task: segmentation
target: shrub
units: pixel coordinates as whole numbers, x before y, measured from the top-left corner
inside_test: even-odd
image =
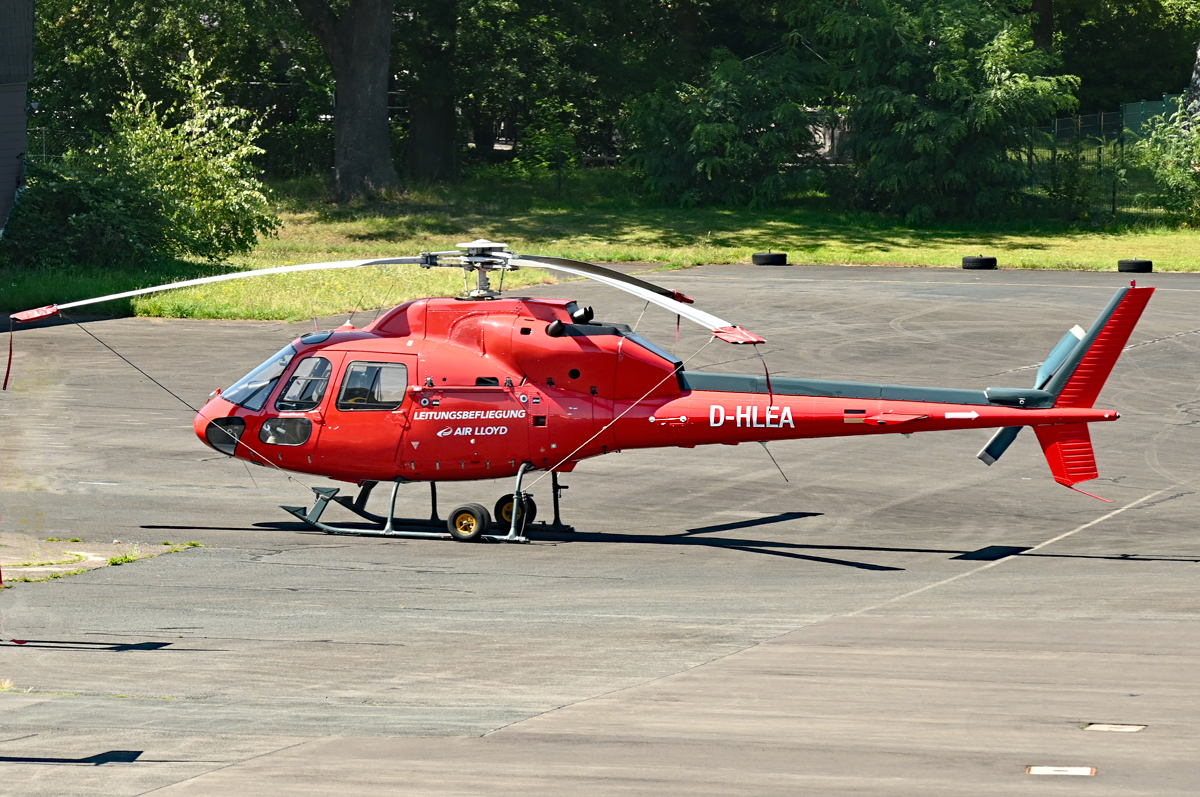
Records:
[[[519,145],[518,158],[525,166],[535,171],[550,169],[561,170],[578,164],[580,154],[575,135],[576,109],[569,103],[559,103],[543,100],[538,102]]]
[[[1159,116],[1149,120],[1145,137],[1135,144],[1135,152],[1141,164],[1149,168],[1153,175],[1159,192],[1151,201],[1191,223],[1200,223],[1200,106],[1189,110],[1181,102],[1178,108],[1169,118]]]
[[[628,138],[629,161],[649,192],[687,206],[711,204],[766,206],[775,203],[799,185],[816,146],[812,130],[815,120],[802,102],[808,89],[800,63],[788,54],[743,62],[727,52],[720,52],[701,85],[669,84],[631,103],[624,130]]]
[[[69,150],[59,164],[30,166],[27,185],[13,211],[0,244],[0,256],[22,267],[73,262],[109,266],[145,259],[193,256],[215,261],[254,248],[260,234],[271,234],[278,226],[249,160],[262,151],[253,144],[259,130],[248,111],[223,105],[214,87],[201,83],[202,65],[189,58],[169,80],[177,82],[186,99],[168,108],[150,103],[140,90],[131,89],[111,116],[113,131],[86,150]]]

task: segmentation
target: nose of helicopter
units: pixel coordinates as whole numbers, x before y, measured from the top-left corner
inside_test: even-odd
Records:
[[[240,438],[245,431],[246,425],[242,418],[234,417],[233,413],[237,410],[237,406],[216,395],[203,406],[193,421],[193,429],[199,439],[207,445],[220,452],[229,456],[233,456]]]

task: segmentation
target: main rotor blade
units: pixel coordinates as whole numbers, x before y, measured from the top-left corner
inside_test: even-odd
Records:
[[[662,296],[688,304],[695,303],[692,299],[681,292],[659,286],[629,274],[588,262],[565,258],[547,256],[523,255],[522,259],[536,261],[548,267],[557,266],[573,269],[591,277],[604,277],[654,292]]]
[[[167,290],[259,276],[322,270],[352,268],[377,265],[402,264],[420,264],[425,261],[420,257],[403,257],[348,261],[339,261],[286,266],[230,273],[154,286],[57,305],[48,305],[44,307],[12,314],[10,317],[17,321],[23,322],[55,315],[61,310],[132,297]]]
[[[692,300],[680,292],[667,289],[625,274],[590,263],[562,258],[535,256],[521,256],[508,262],[517,266],[544,268],[591,279],[634,295],[653,303],[708,329],[717,337],[728,342],[738,344],[755,344],[765,342],[763,338],[714,315],[690,306]]]

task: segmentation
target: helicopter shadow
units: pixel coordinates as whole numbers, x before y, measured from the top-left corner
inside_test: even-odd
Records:
[[[693,546],[724,549],[790,558],[871,571],[897,571],[905,569],[866,562],[804,554],[798,551],[823,548],[780,541],[708,536],[713,533],[754,527],[819,516],[823,513],[799,512],[785,512],[772,516],[691,529],[679,534],[662,535],[558,530],[547,524],[533,524],[525,530],[526,536],[536,542],[577,543],[608,543]],[[253,524],[264,530],[290,531],[306,534],[325,535],[325,532],[308,527],[301,523],[281,521]],[[352,536],[360,524],[351,523],[344,526]]]
[[[644,534],[561,530],[544,523],[535,523],[526,529],[526,535],[535,542],[574,543],[613,543],[630,545],[695,546],[759,554],[872,571],[891,572],[902,571],[907,568],[879,565],[859,560],[817,555],[811,552],[900,553],[936,554],[956,560],[987,562],[1013,557],[1100,560],[1128,562],[1160,562],[1199,563],[1200,556],[1145,556],[1137,554],[1081,554],[1027,553],[1029,546],[991,545],[972,550],[920,547],[810,544],[715,535],[720,533],[765,526],[824,515],[816,512],[783,512],[764,517],[691,528],[672,534]],[[188,530],[273,531],[328,537],[325,532],[294,521],[279,520],[255,523],[250,527],[181,526],[142,526],[146,528]],[[377,527],[364,523],[340,523],[353,537],[359,531],[368,533]],[[429,521],[422,520],[418,530],[430,531]],[[369,535],[376,539],[388,538]]]

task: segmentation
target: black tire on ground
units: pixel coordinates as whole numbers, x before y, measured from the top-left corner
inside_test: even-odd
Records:
[[[962,268],[976,270],[991,270],[997,268],[997,260],[995,257],[975,256],[968,256],[962,258]]]
[[[1151,260],[1137,259],[1124,259],[1118,261],[1118,271],[1125,273],[1149,273],[1153,271],[1153,264]]]
[[[513,494],[506,494],[497,501],[494,508],[494,515],[497,522],[507,529],[511,527]],[[525,517],[521,524],[522,528],[534,522],[537,515],[537,506],[531,495],[526,497],[524,504]]]
[[[473,503],[457,507],[450,514],[447,520],[447,527],[450,534],[455,540],[463,542],[477,541],[488,530],[491,524],[491,518],[486,508],[479,504]]]
[[[755,265],[787,265],[787,253],[780,253],[769,252],[765,253],[753,253],[751,262]]]

